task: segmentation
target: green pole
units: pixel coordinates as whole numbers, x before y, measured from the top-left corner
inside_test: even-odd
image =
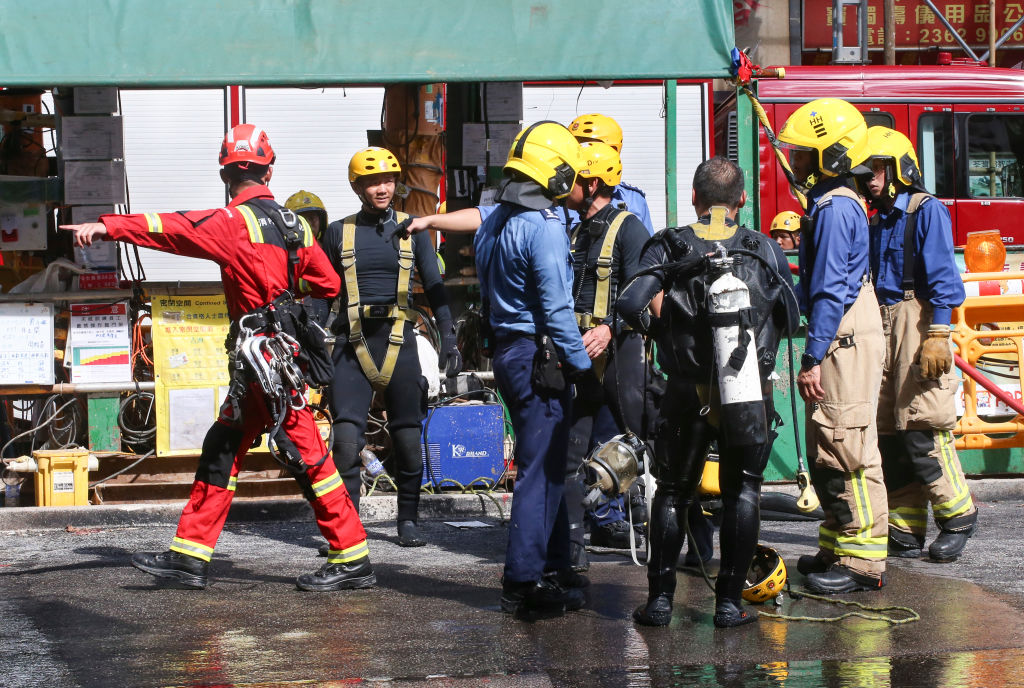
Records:
[[[665,102],[665,177],[666,199],[666,226],[675,227],[678,223],[677,175],[678,170],[677,145],[677,80],[666,80],[664,84]]]
[[[759,125],[750,99],[737,88],[736,100],[737,106],[737,143],[738,165],[744,170],[745,188],[747,195],[747,203],[739,210],[739,223],[754,231],[760,231],[759,184]],[[756,94],[756,81],[749,85]]]

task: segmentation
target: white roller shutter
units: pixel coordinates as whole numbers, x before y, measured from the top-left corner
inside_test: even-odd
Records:
[[[121,102],[124,126],[125,163],[131,213],[167,212],[222,207],[225,200],[225,187],[219,178],[218,151],[224,132],[224,98],[222,89],[172,90],[121,91]],[[144,249],[138,249],[147,280],[168,282],[189,281],[219,281],[219,269],[214,262]],[[122,247],[122,259],[134,261],[130,248]]]
[[[527,84],[524,88],[524,125],[545,118],[568,124],[580,114],[599,113],[613,117],[623,127],[623,181],[644,189],[655,229],[664,228],[666,216],[664,170],[665,153],[663,89],[661,85],[615,85],[606,89],[597,85],[574,85],[540,86]],[[692,175],[697,165],[708,156],[709,147],[706,86],[699,84],[678,84],[677,89],[677,127],[678,211],[680,224],[695,220],[691,204]]]

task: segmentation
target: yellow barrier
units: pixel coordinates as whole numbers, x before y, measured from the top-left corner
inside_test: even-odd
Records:
[[[952,311],[952,338],[961,357],[976,368],[981,357],[997,358],[1017,366],[1017,384],[1024,390],[1024,378],[1021,374],[1021,362],[1024,352],[1024,299],[1021,293],[1021,286],[1024,282],[1024,272],[999,272],[995,273],[967,273],[962,275],[969,294],[962,305]],[[965,374],[963,378],[965,411],[954,429],[957,449],[980,449],[1024,447],[1024,419],[1018,414],[1006,421],[996,422],[985,420],[978,415],[978,383]],[[997,329],[977,329],[984,326]]]

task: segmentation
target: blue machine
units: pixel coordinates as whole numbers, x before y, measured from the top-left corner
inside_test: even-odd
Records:
[[[445,481],[453,481],[465,486],[474,480],[491,487],[504,472],[504,421],[502,407],[498,404],[458,404],[433,407],[429,410],[423,426],[424,483],[440,488]],[[458,487],[452,482],[448,482],[451,487]]]

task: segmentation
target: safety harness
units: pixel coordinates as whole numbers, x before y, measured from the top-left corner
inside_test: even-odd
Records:
[[[907,218],[904,228],[903,247],[903,269],[900,287],[903,293],[903,300],[908,301],[916,298],[914,283],[914,272],[916,267],[917,251],[915,238],[917,222],[917,212],[923,202],[932,196],[926,193],[919,192],[911,195],[905,214]],[[881,219],[876,215],[870,220],[873,226],[877,225]]]
[[[355,255],[356,214],[343,219],[341,252],[340,256],[347,296],[348,339],[353,348],[365,376],[375,390],[382,391],[388,387],[400,350],[404,342],[405,321],[416,318],[411,303],[409,286],[415,261],[411,237],[401,238],[398,243],[398,264],[399,268],[396,291],[396,303],[361,306],[360,300]],[[362,317],[393,319],[386,353],[380,369],[375,364],[363,333]],[[401,223],[410,217],[405,213],[395,211],[395,221]]]
[[[612,258],[617,235],[625,219],[632,214],[622,209],[611,222],[605,235],[596,264],[595,274],[596,278],[594,303],[590,313],[575,313],[576,321],[581,329],[586,330],[601,324],[611,311],[611,303],[610,294],[612,267]],[[580,223],[572,234],[570,251],[574,254],[577,248],[577,242],[582,230],[583,223]],[[584,256],[584,271],[586,266]]]

